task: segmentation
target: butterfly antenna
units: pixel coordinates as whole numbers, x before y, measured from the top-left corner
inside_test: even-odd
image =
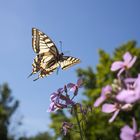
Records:
[[[64,54],[66,54],[70,55],[70,51],[65,51]]]
[[[63,52],[62,49],[62,45],[63,47],[62,42],[63,41],[59,41],[60,45],[60,51]],[[64,54],[70,54],[70,51],[65,51]]]
[[[60,50],[62,53],[62,41],[59,41],[60,45]]]

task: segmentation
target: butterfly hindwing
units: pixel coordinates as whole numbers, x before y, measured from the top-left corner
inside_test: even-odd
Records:
[[[47,69],[43,68],[42,69],[42,65],[40,68],[40,72],[38,76],[39,77],[34,80],[34,81],[40,78],[42,78],[51,74],[57,69],[58,65],[58,63],[55,63],[55,64],[50,67],[51,68],[45,68]]]
[[[52,60],[52,65],[48,68],[47,64],[43,63],[39,61],[38,57],[37,56],[34,60],[33,65],[32,63],[33,68],[32,73],[28,76],[32,76],[31,75],[36,73],[39,72],[39,74],[37,78],[33,80],[35,81],[39,79],[40,78],[42,78],[51,74],[56,70],[59,65],[58,63],[54,63]]]
[[[80,62],[81,61],[77,58],[69,56],[63,56],[63,60],[61,62],[60,60],[60,65],[63,70],[64,70]]]

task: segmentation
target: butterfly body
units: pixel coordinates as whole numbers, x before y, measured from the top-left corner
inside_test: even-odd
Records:
[[[35,53],[37,54],[35,58],[34,59],[32,66],[33,67],[32,72],[29,76],[33,75],[31,74],[39,73],[38,78],[34,80],[36,80],[40,78],[42,78],[49,75],[55,70],[60,67],[63,69],[65,69],[71,67],[71,66],[76,64],[80,62],[81,61],[77,58],[69,56],[64,56],[64,54],[59,52],[55,44],[54,43],[46,34],[35,28],[32,28],[32,47]]]

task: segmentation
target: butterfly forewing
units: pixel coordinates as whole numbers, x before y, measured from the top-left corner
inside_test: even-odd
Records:
[[[54,56],[55,54],[55,56],[59,54],[58,50],[57,50],[56,46],[50,38],[45,34],[39,30],[35,28],[32,28],[32,47],[35,53],[42,54],[40,53],[51,52]]]

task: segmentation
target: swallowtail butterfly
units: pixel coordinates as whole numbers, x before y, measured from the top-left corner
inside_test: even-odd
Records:
[[[64,54],[59,52],[56,46],[52,40],[44,33],[39,30],[40,29],[32,28],[32,47],[35,53],[37,54],[33,61],[32,68],[33,66],[32,72],[29,76],[38,72],[38,78],[34,79],[34,81],[40,78],[42,78],[49,75],[58,68],[60,67],[64,70],[80,62],[81,61],[77,58],[69,56],[64,56]]]

